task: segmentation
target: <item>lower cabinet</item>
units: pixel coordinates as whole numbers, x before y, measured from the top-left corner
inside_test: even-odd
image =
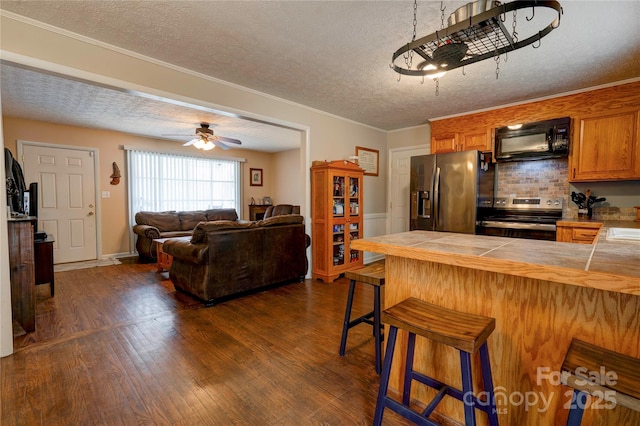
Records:
[[[597,236],[603,224],[599,222],[582,222],[560,221],[556,223],[556,241],[561,242],[566,242],[586,244],[592,244]]]

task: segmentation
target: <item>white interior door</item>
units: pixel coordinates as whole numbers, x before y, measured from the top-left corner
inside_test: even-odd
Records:
[[[92,260],[97,259],[95,172],[95,158],[92,151],[23,144],[23,169],[26,185],[38,181],[38,230],[54,236],[54,264]]]
[[[411,166],[410,158],[414,156],[430,154],[430,145],[425,148],[415,148],[391,150],[390,163],[391,163],[389,192],[389,216],[390,224],[389,229],[391,234],[409,231],[410,199],[410,178]]]

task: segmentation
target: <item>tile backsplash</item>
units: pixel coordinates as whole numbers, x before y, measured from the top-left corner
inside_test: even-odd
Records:
[[[536,197],[563,198],[565,206],[569,200],[568,162],[566,158],[518,162],[497,163],[497,180],[496,197]]]
[[[568,158],[556,159],[516,162],[498,163],[496,167],[497,174],[496,197],[527,197],[560,198],[564,200],[564,209],[563,216],[567,218],[578,218],[578,208],[570,199],[571,188],[568,179]],[[632,207],[617,207],[609,205],[597,205],[593,209],[593,219],[602,220],[635,220],[637,211]],[[599,193],[598,195],[607,195]]]

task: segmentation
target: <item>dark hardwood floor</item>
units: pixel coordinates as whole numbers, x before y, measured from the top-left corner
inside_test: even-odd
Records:
[[[348,284],[344,277],[331,284],[315,281],[290,284],[207,308],[185,295],[176,293],[166,273],[158,273],[154,264],[124,264],[56,273],[56,295],[50,299],[48,285],[37,286],[36,332],[14,338],[15,354],[1,359],[1,425],[124,425],[137,424],[228,425],[344,425],[371,424],[379,380],[374,370],[374,348],[371,326],[361,325],[351,329],[345,358],[338,354]],[[370,285],[357,288],[353,315],[371,310],[372,292]],[[409,423],[387,409],[384,420],[386,425],[405,425]]]

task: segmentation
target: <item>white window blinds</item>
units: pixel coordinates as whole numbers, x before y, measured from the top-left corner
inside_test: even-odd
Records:
[[[130,203],[130,215],[132,219],[137,211],[167,211],[171,210],[182,211],[201,210],[215,208],[235,208],[239,216],[241,212],[240,206],[241,190],[241,160],[204,158],[170,153],[148,152],[126,147],[127,151]]]

